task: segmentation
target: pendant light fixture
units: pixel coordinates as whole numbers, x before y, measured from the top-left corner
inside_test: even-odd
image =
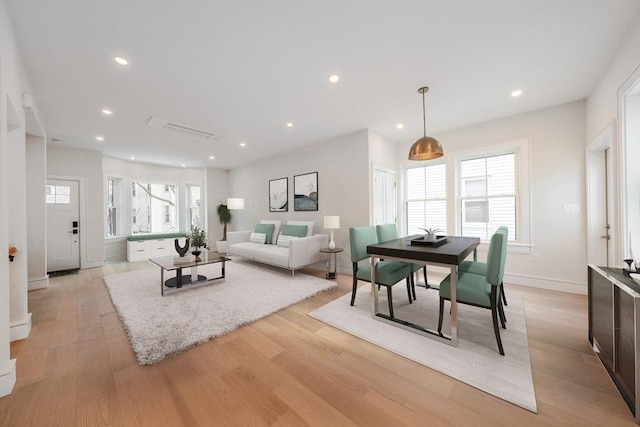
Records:
[[[423,124],[424,136],[417,140],[410,148],[408,159],[411,160],[430,160],[438,158],[444,155],[442,145],[434,138],[426,136],[426,119],[425,98],[425,94],[430,89],[427,87],[422,87],[417,91],[422,94],[423,100]]]

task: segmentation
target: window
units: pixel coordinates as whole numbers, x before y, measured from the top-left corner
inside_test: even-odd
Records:
[[[188,199],[189,225],[189,229],[193,229],[194,227],[198,227],[199,229],[203,229],[201,222],[201,187],[199,186],[193,185],[188,187]]]
[[[132,182],[132,233],[152,233],[171,232],[177,230],[176,190],[176,185],[166,184],[160,184],[144,182]]]
[[[509,227],[509,240],[516,240],[517,193],[516,166],[516,157],[514,152],[500,155],[479,157],[461,160],[459,166],[459,174],[461,187],[459,200],[461,227],[461,236],[478,237],[484,240],[488,240],[498,227],[503,225]]]
[[[447,233],[446,190],[446,164],[438,164],[427,166],[407,169],[407,200],[406,204],[407,222],[407,234],[424,234],[424,229],[430,228],[439,230],[443,233]]]
[[[70,186],[60,186],[46,185],[46,203],[51,204],[71,204],[71,192]]]
[[[120,196],[119,198],[120,180],[109,178],[106,181],[106,194],[107,198],[106,203],[106,236],[109,237],[117,236],[119,231],[118,224],[119,204]]]

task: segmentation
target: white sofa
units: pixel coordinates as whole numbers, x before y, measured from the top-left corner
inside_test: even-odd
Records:
[[[238,256],[255,261],[292,270],[292,277],[297,269],[313,264],[326,262],[326,254],[319,252],[320,248],[328,246],[328,236],[320,234],[313,235],[314,221],[286,221],[290,225],[307,225],[307,236],[292,240],[288,247],[280,247],[276,245],[277,239],[281,229],[281,221],[273,220],[261,220],[261,224],[275,224],[272,236],[272,244],[263,244],[250,242],[250,236],[253,230],[229,232],[227,234],[228,251],[230,255]]]

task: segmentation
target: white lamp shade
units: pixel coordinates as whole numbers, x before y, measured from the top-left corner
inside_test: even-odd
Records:
[[[230,210],[240,210],[244,209],[245,202],[244,199],[240,198],[228,198],[227,201],[227,208]]]
[[[327,229],[339,229],[340,227],[340,217],[338,216],[325,216],[324,219],[324,228]]]

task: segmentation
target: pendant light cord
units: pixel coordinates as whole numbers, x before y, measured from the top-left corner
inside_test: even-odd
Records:
[[[426,137],[426,120],[425,93],[427,91],[423,90],[422,89],[423,105],[423,127],[424,137]]]

